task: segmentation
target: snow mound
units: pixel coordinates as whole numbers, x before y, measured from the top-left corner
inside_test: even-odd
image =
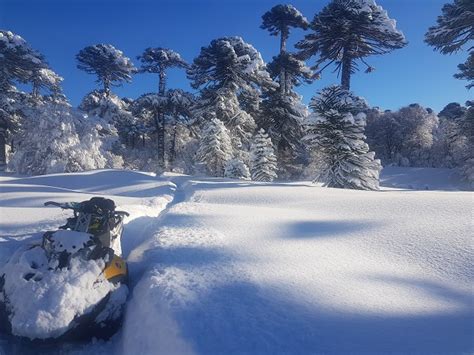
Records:
[[[19,336],[27,337],[31,339],[41,339],[60,336],[69,329],[73,320],[77,317],[92,310],[94,306],[110,292],[114,290],[115,286],[107,281],[102,274],[105,264],[103,260],[85,260],[79,257],[71,258],[69,268],[55,269],[56,265],[50,265],[43,249],[39,246],[26,246],[17,251],[6,265],[0,269],[0,274],[5,274],[4,292],[6,299],[7,308],[11,313],[12,334]]]

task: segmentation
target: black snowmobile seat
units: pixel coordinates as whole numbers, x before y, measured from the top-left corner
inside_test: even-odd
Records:
[[[94,197],[89,200],[81,203],[81,212],[88,213],[92,214],[107,215],[115,211],[116,206],[113,200],[100,197]]]

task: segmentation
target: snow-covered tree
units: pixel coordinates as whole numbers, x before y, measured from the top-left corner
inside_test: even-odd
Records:
[[[300,49],[302,55],[307,58],[316,55],[320,56],[315,65],[318,67],[325,63],[327,64],[318,71],[319,74],[328,66],[335,62],[336,69],[341,76],[341,86],[349,91],[351,74],[355,73],[358,69],[357,62],[359,60],[367,66],[366,72],[370,72],[375,69],[366,63],[364,58],[373,55],[385,54],[397,49],[404,47],[407,43],[402,32],[396,28],[396,22],[388,16],[387,12],[373,0],[333,0],[319,12],[310,24],[311,33],[307,34],[303,40],[297,43],[296,47]]]
[[[191,84],[194,89],[199,89],[205,86],[209,93],[214,92],[222,88],[251,91],[257,86],[268,85],[273,85],[269,76],[266,70],[265,65],[259,52],[251,45],[247,43],[240,37],[224,37],[212,41],[208,47],[202,47],[199,56],[195,58],[192,65],[187,71]]]
[[[158,89],[158,93],[163,96],[165,95],[166,85],[167,70],[173,68],[181,68],[186,69],[189,65],[181,58],[180,54],[170,49],[158,47],[159,48],[147,48],[138,58],[141,62],[140,72],[158,74],[159,78]]]
[[[462,132],[466,136],[467,140],[467,147],[461,168],[463,174],[465,179],[469,182],[472,189],[474,189],[474,102],[467,101],[468,109],[466,113],[461,120],[460,124]]]
[[[180,155],[182,156],[182,152],[185,146],[187,145],[191,138],[189,129],[193,122],[193,115],[192,111],[195,101],[195,96],[178,88],[173,90],[168,90],[166,95],[168,100],[168,110],[170,118],[170,127],[168,135],[170,143],[168,161],[168,162],[172,169],[176,163],[176,158]]]
[[[166,91],[166,79],[167,75],[166,71],[171,68],[187,68],[188,64],[184,61],[178,53],[170,49],[158,47],[159,48],[147,48],[138,58],[141,62],[141,67],[140,72],[145,73],[153,73],[159,75],[158,94],[164,98]],[[165,157],[165,133],[166,129],[165,110],[158,110],[156,119],[157,127],[158,160],[162,169],[166,166]]]
[[[370,109],[366,111],[366,125],[365,134],[367,138],[367,142],[371,150],[375,151],[377,157],[381,160],[383,165],[387,165],[400,162],[396,160],[401,156],[400,154],[404,141],[402,134],[401,125],[396,114],[390,111],[382,112],[375,109]]]
[[[164,128],[165,114],[167,110],[168,100],[166,96],[162,96],[154,93],[142,94],[138,99],[136,99],[133,105],[133,110],[134,116],[144,121],[146,127],[148,127],[148,134],[154,137],[155,144],[154,148],[157,165],[157,171],[164,170],[166,158],[164,148],[165,133]]]
[[[97,76],[97,82],[103,84],[103,90],[106,96],[109,96],[111,86],[120,86],[122,81],[130,82],[132,75],[137,71],[130,59],[124,55],[122,51],[109,44],[98,44],[96,45],[88,46],[81,50],[76,56],[78,62],[77,67],[89,74],[93,74]]]
[[[225,167],[224,177],[235,179],[248,180],[250,180],[250,172],[248,167],[242,160],[237,158],[233,158],[228,161]]]
[[[129,110],[129,104],[112,93],[107,94],[103,91],[99,90],[95,90],[85,96],[78,108],[86,113],[92,124],[96,125],[103,142],[102,148],[104,156],[107,158],[106,168],[123,168],[123,159],[121,156],[121,141],[126,142],[134,123],[135,119]]]
[[[288,53],[284,53],[274,58],[272,62],[268,64],[268,69],[272,78],[279,81],[279,85],[281,85],[281,74],[284,70],[285,88],[284,92],[275,90],[266,90],[264,94],[264,99],[261,105],[261,112],[258,122],[259,126],[267,131],[275,145],[279,167],[279,176],[288,178],[297,176],[300,170],[297,165],[301,165],[301,160],[304,150],[301,140],[304,134],[303,123],[308,114],[307,107],[301,101],[301,96],[296,93],[293,88],[303,82],[310,83],[312,76],[312,71],[306,66],[304,62],[296,58],[293,54]]]
[[[49,100],[36,101],[36,106],[31,108],[30,117],[24,122],[21,133],[17,137],[19,142],[9,163],[9,168],[18,173],[32,175],[81,171],[102,168],[106,166],[106,160],[102,154],[101,149],[102,143],[96,129],[87,124],[85,118],[77,111],[73,109],[65,101]]]
[[[402,108],[395,113],[400,126],[400,134],[403,140],[400,152],[401,156],[408,159],[410,166],[432,166],[431,155],[431,151],[434,141],[434,132],[438,125],[438,117],[429,109],[425,108],[418,104],[413,104]]]
[[[54,94],[59,94],[61,91],[61,84],[64,79],[52,70],[47,68],[43,68],[34,71],[32,76],[31,81],[33,85],[33,90],[32,92],[33,96],[38,97],[40,91],[43,87],[48,90]]]
[[[339,86],[331,86],[322,90],[319,96],[313,97],[310,104],[313,114],[309,116],[307,123],[307,134],[305,139],[310,146],[319,150],[323,158],[324,165],[319,173],[319,177],[325,185],[329,187],[376,190],[379,186],[379,176],[381,165],[374,152],[370,152],[365,140],[364,130],[365,126],[365,115],[363,111],[368,107],[365,101]]]
[[[239,37],[224,37],[212,41],[208,47],[202,47],[199,56],[195,58],[192,65],[187,72],[193,88],[200,89],[200,99],[195,108],[195,116],[200,117],[201,125],[215,117],[223,122],[231,132],[233,144],[235,150],[245,149],[249,142],[255,128],[254,117],[244,110],[239,100],[244,92],[253,97],[263,87],[276,87],[269,75],[259,52],[252,46]]]
[[[474,39],[474,4],[472,0],[454,0],[453,3],[445,4],[442,9],[442,13],[437,19],[437,24],[429,28],[425,36],[425,41],[437,51],[439,51],[443,54],[451,54],[459,51],[466,47],[470,51],[470,55],[465,63],[458,66],[461,72],[454,76],[459,79],[464,79],[469,81],[468,88],[474,87],[474,48],[471,43]]]
[[[438,116],[441,118],[445,118],[449,120],[455,120],[460,118],[463,117],[467,110],[466,108],[459,103],[455,102],[453,102],[448,104],[439,112]]]
[[[438,167],[445,167],[452,168],[461,167],[464,163],[465,157],[468,150],[468,142],[467,138],[462,131],[461,124],[461,117],[456,119],[449,119],[444,116],[439,116],[439,124],[434,133],[434,143],[432,147],[433,166]]]
[[[282,177],[290,177],[298,174],[299,170],[297,166],[303,151],[301,140],[303,136],[303,122],[307,114],[307,107],[301,103],[301,97],[292,89],[303,82],[311,83],[313,74],[304,62],[286,50],[286,43],[289,37],[290,28],[308,29],[309,21],[292,5],[276,5],[262,16],[263,21],[261,28],[269,31],[271,35],[276,36],[280,35],[280,54],[274,57],[267,67],[271,77],[278,82],[279,90],[266,90],[258,122],[259,126],[267,131],[276,147],[276,151],[280,170],[278,174]]]
[[[440,135],[437,131],[439,130],[439,120],[432,110],[425,108],[418,104],[412,104],[397,111],[376,112],[372,109],[365,111],[367,118],[365,134],[370,148],[376,152],[377,157],[381,159],[384,165],[392,164],[404,166],[425,167],[429,167],[438,166],[443,159],[439,156],[440,152],[433,151],[441,149],[440,142],[436,142]]]
[[[11,84],[15,81],[26,83],[30,82],[34,72],[47,67],[43,55],[30,47],[22,37],[11,32],[10,31],[0,30],[0,81],[3,83],[7,82]]]
[[[199,148],[196,154],[197,159],[200,163],[204,164],[208,173],[212,176],[223,176],[227,163],[232,157],[232,148],[231,139],[228,131],[223,122],[216,118],[214,118],[208,121],[203,131],[199,144]]]
[[[308,28],[309,24],[308,20],[292,5],[284,5],[280,4],[275,6],[269,11],[262,16],[262,24],[260,27],[269,31],[271,36],[276,36],[280,35],[280,55],[274,59],[275,65],[278,72],[281,96],[284,96],[287,91],[291,90],[291,88],[287,88],[286,83],[287,82],[286,73],[287,69],[294,67],[295,63],[291,63],[292,60],[298,65],[299,64],[296,58],[287,54],[286,49],[286,45],[290,32],[290,28],[300,28],[305,30]],[[293,80],[297,76],[293,74],[291,80]],[[302,73],[298,69],[297,74]]]
[[[255,136],[251,148],[251,153],[250,155],[251,163],[250,167],[252,180],[257,181],[272,182],[277,176],[277,160],[274,152],[274,148],[270,137],[266,134],[264,130],[260,129]]]
[[[298,176],[299,169],[298,165],[301,165],[301,157],[304,151],[304,147],[302,143],[302,139],[304,135],[304,121],[308,114],[308,109],[301,101],[301,97],[295,92],[288,93],[285,97],[281,97],[278,93],[274,92],[266,93],[266,97],[261,105],[262,110],[259,122],[261,128],[266,129],[275,145],[279,168],[279,175],[286,178]]]
[[[18,91],[14,85],[16,83],[30,83],[34,72],[49,68],[44,58],[41,54],[29,46],[27,42],[20,36],[8,31],[0,30],[0,169],[3,169],[6,162],[6,148],[7,138],[17,131],[23,118],[21,107],[24,99],[26,95]]]
[[[468,58],[465,63],[462,63],[458,65],[459,72],[455,74],[454,75],[455,78],[463,80],[469,80],[469,84],[465,86],[467,87],[465,88],[470,89],[474,86],[474,46],[468,57]]]

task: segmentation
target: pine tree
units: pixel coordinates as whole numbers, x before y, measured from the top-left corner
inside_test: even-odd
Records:
[[[300,54],[307,58],[316,55],[320,57],[316,62],[317,67],[326,62],[325,66],[318,71],[319,74],[328,66],[335,62],[336,69],[341,76],[341,85],[344,89],[350,90],[350,76],[358,70],[357,65],[358,60],[367,65],[367,73],[375,69],[367,64],[363,58],[373,55],[385,54],[397,49],[404,47],[407,43],[402,33],[395,26],[395,21],[389,18],[387,12],[373,0],[333,0],[315,16],[309,27],[313,32],[305,36],[304,40],[297,43],[296,47],[300,49]]]
[[[474,87],[474,48],[471,41],[474,40],[474,2],[471,0],[454,0],[454,2],[445,4],[442,9],[442,15],[438,16],[436,25],[429,28],[425,36],[425,42],[434,48],[434,50],[439,51],[443,54],[451,54],[460,51],[467,45],[470,54],[466,62],[458,66],[460,73],[454,75],[456,78],[470,81],[466,88]]]
[[[228,130],[221,121],[216,118],[212,118],[206,125],[202,133],[201,139],[199,143],[199,148],[196,155],[198,161],[205,165],[207,172],[212,176],[220,177],[224,175],[225,168],[232,155],[232,145]]]
[[[277,162],[272,142],[268,135],[267,135],[263,129],[260,129],[254,138],[251,149],[251,172],[252,180],[257,181],[272,182],[277,176]]]
[[[248,167],[242,160],[237,158],[233,158],[228,161],[225,167],[224,177],[235,179],[248,180],[250,180],[250,172]]]
[[[124,55],[122,51],[109,44],[98,44],[96,45],[86,47],[79,52],[76,56],[78,62],[77,67],[89,74],[93,74],[97,76],[97,82],[102,84],[105,96],[109,96],[111,86],[115,86],[120,85],[122,81],[130,82],[132,75],[137,71],[130,59]]]
[[[379,188],[379,173],[381,169],[380,161],[374,158],[375,153],[369,152],[369,148],[365,141],[364,131],[365,123],[365,116],[363,112],[367,107],[365,101],[339,86],[332,86],[322,90],[319,96],[312,99],[310,106],[314,113],[308,118],[306,141],[314,148],[321,152],[324,164],[319,177],[326,186],[330,187],[374,190]]]

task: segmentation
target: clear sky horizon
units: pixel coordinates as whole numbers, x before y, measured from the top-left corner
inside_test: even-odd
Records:
[[[189,63],[198,55],[201,47],[208,45],[211,40],[225,36],[240,36],[262,53],[264,60],[268,63],[278,51],[279,40],[260,28],[261,16],[275,5],[281,3],[291,3],[311,20],[330,0],[298,0],[283,2],[276,0],[118,0],[68,0],[0,0],[0,27],[20,35],[34,48],[43,53],[53,69],[65,79],[63,85],[64,92],[73,105],[78,105],[84,95],[96,88],[95,77],[77,69],[75,55],[85,46],[100,43],[109,43],[121,50],[138,65],[137,57],[146,47],[167,47],[179,52]],[[352,76],[351,89],[357,94],[366,98],[370,105],[393,110],[412,103],[418,103],[438,111],[451,102],[463,102],[474,98],[473,91],[466,90],[467,81],[453,79],[458,64],[467,59],[467,51],[452,55],[441,55],[423,42],[424,35],[429,26],[434,25],[444,3],[452,0],[377,0],[397,22],[397,27],[404,32],[409,44],[404,48],[382,56],[369,57],[367,61],[377,69],[374,73],[366,74],[362,70]],[[113,89],[116,95],[135,98],[144,93],[157,91],[157,77],[149,74],[134,75],[132,82]],[[297,89],[306,103],[323,87],[340,81],[329,67],[321,79]],[[169,74],[168,87],[192,91],[183,70],[172,70]],[[293,49],[292,45],[304,37],[304,31],[294,30],[290,35],[289,50]],[[307,63],[313,65],[314,58]]]

